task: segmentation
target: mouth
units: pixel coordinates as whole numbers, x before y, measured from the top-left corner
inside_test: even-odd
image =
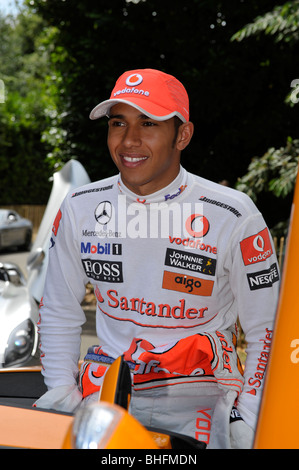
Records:
[[[121,162],[122,160],[123,165],[129,168],[135,168],[141,166],[148,158],[147,156],[143,155],[135,155],[137,154],[132,155],[124,154],[120,154]]]

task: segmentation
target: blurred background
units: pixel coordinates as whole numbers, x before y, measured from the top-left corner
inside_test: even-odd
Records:
[[[184,83],[190,96],[191,119],[195,125],[195,134],[191,144],[183,155],[183,165],[190,171],[217,182],[222,182],[246,192],[254,199],[275,236],[285,236],[297,171],[299,147],[299,108],[297,95],[299,79],[299,1],[282,2],[270,0],[35,0],[0,0],[0,207],[21,207],[22,214],[30,217],[29,210],[47,203],[51,188],[51,175],[70,159],[75,159],[82,163],[92,180],[104,178],[117,172],[106,149],[106,120],[89,121],[89,111],[100,101],[108,98],[118,76],[125,70],[148,67],[160,69],[174,75]]]
[[[157,68],[175,76],[183,82],[189,94],[191,118],[195,126],[195,136],[183,154],[182,163],[186,169],[205,178],[231,186],[249,194],[262,212],[274,238],[280,267],[282,263],[297,171],[299,151],[299,0],[285,2],[276,0],[0,0],[0,212],[5,229],[22,224],[22,237],[3,236],[0,228],[0,261],[2,288],[9,290],[12,284],[23,294],[22,315],[27,304],[28,319],[20,321],[15,303],[19,298],[0,292],[3,303],[1,313],[14,311],[14,322],[1,319],[7,330],[9,351],[2,354],[8,364],[26,359],[32,348],[37,319],[37,305],[27,294],[30,289],[26,283],[28,261],[35,253],[35,240],[52,189],[53,174],[62,171],[70,160],[82,164],[92,181],[113,175],[117,171],[108,154],[106,143],[107,124],[105,119],[94,121],[89,120],[90,110],[99,102],[108,98],[118,76],[126,70],[137,68]],[[95,296],[88,285],[83,305],[87,320],[83,331],[82,358],[89,345],[96,344],[95,329]],[[245,343],[241,332],[239,340],[239,352],[243,361]],[[6,341],[2,326],[0,340]]]

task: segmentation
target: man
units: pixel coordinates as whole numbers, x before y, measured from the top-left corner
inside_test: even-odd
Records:
[[[207,443],[209,448],[249,447],[252,443],[271,340],[272,330],[278,293],[279,273],[271,236],[261,215],[247,195],[191,174],[180,166],[181,152],[189,145],[193,132],[193,125],[189,120],[189,105],[187,91],[177,79],[158,70],[144,69],[126,72],[118,79],[109,99],[96,106],[91,113],[91,120],[108,115],[108,146],[111,156],[119,171],[119,175],[90,184],[67,196],[54,222],[48,272],[41,307],[40,329],[43,372],[49,391],[37,402],[37,406],[72,411],[85,402],[96,398],[109,363],[122,354],[132,368],[133,388],[130,411],[144,424],[183,433]],[[87,282],[92,282],[97,300],[96,322],[99,345],[89,351],[78,378],[78,366],[81,326],[85,320],[81,305]],[[237,321],[238,316],[248,343],[245,376],[236,355]]]

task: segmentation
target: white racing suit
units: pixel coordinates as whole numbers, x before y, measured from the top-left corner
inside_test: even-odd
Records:
[[[271,236],[263,218],[251,200],[244,194],[193,175],[181,168],[180,174],[169,186],[143,199],[129,191],[118,176],[87,185],[68,195],[54,221],[45,289],[40,309],[41,356],[45,381],[49,392],[37,402],[37,406],[68,410],[73,409],[99,389],[107,365],[87,357],[78,378],[81,327],[86,318],[80,305],[84,297],[86,282],[92,282],[97,300],[96,325],[99,346],[93,353],[114,359],[123,354],[134,367],[131,412],[144,424],[184,433],[207,443],[209,447],[230,448],[229,416],[234,403],[249,429],[254,430],[256,422],[270,347],[279,286],[279,272]],[[239,367],[235,349],[237,333],[236,323],[238,316],[248,344],[245,372]]]

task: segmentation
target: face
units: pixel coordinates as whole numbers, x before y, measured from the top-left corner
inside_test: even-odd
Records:
[[[108,133],[108,147],[112,158],[120,172],[124,184],[137,195],[146,195],[157,191],[171,183],[179,173],[181,150],[186,147],[191,139],[193,128],[191,123],[182,124],[179,128],[176,139],[174,140],[176,132],[174,123],[174,119],[163,121],[157,121],[147,117],[138,110],[124,103],[119,103],[111,108],[110,113]],[[184,127],[188,127],[189,131],[183,131]]]

